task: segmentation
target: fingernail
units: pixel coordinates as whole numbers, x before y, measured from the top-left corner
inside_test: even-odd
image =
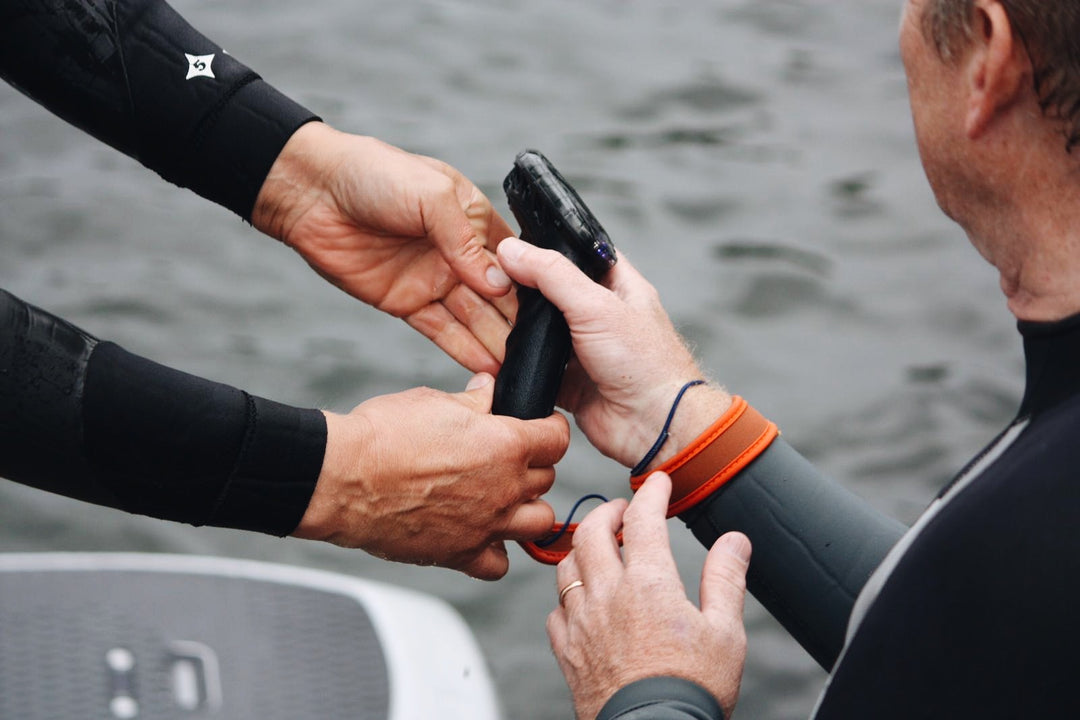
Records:
[[[491,376],[486,373],[478,373],[471,378],[466,387],[466,390],[469,391],[484,387],[491,381]]]
[[[717,542],[724,550],[748,563],[751,555],[751,545],[749,539],[741,533],[734,532],[723,535]]]
[[[490,265],[486,272],[486,280],[491,286],[500,288],[509,286],[511,282],[510,278],[506,274],[501,268],[495,265]]]
[[[522,256],[526,248],[524,242],[514,237],[510,237],[503,240],[499,245],[498,249],[501,256],[508,260],[513,261],[519,260]]]

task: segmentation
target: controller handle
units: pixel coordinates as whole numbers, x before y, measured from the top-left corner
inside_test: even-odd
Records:
[[[517,154],[514,165],[503,184],[510,208],[521,227],[520,238],[534,245],[560,252],[594,280],[599,281],[616,262],[615,249],[607,234],[574,190],[542,154],[532,149]],[[544,418],[552,414],[572,347],[569,329],[560,311],[536,289],[518,286],[518,318],[507,339],[505,359],[495,382],[492,413],[524,419]]]

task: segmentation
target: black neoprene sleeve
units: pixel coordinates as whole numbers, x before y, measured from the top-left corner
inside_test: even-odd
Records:
[[[831,668],[843,647],[849,617],[855,601],[868,578],[907,529],[901,523],[881,513],[837,483],[827,478],[779,437],[755,461],[705,501],[679,516],[707,548],[724,532],[739,530],[749,537],[754,548],[747,579],[750,591],[826,671]]]
[[[322,466],[326,440],[325,418],[318,410],[294,408],[253,396],[235,388],[180,372],[131,354],[113,343],[101,342],[76,327],[0,290],[0,476],[62,495],[131,512],[193,524],[238,528],[280,535],[292,533],[306,509]]]
[[[316,116],[262,81],[261,77],[193,28],[163,0],[6,0],[0,4],[0,77],[66,120],[158,172],[164,179],[192,190],[249,220],[257,194],[281,148],[298,127]]]

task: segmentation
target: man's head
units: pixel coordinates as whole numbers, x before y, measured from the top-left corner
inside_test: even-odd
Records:
[[[1067,150],[1071,150],[1080,140],[1080,4],[1069,0],[999,0],[1012,24],[1013,31],[1027,52],[1032,64],[1034,89],[1044,114],[1062,121]],[[977,27],[976,0],[926,0],[922,16],[922,30],[945,62],[956,62],[963,56],[975,33],[983,30]]]
[[[1072,150],[1080,145],[1080,3],[1075,0],[906,0],[900,31],[900,49],[907,76],[916,137],[923,165],[940,207],[963,227],[977,250],[998,269],[1012,312],[1023,319],[1057,319],[1080,311],[1080,153]]]
[[[900,28],[900,51],[907,75],[911,107],[920,154],[930,183],[943,210],[970,231],[1004,204],[1016,200],[1017,162],[1046,173],[1054,166],[1076,163],[1066,151],[1080,136],[1080,73],[1071,70],[1078,47],[1055,24],[1069,20],[1064,15],[1080,17],[1080,9],[1063,13],[1058,7],[1063,0],[907,0]],[[1054,19],[1031,19],[1035,4],[1045,6]],[[1023,17],[1023,23],[1014,22],[1013,13]],[[1065,63],[1062,70],[1052,62]]]

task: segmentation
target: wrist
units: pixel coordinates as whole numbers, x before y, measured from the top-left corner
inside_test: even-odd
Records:
[[[728,410],[732,402],[732,396],[723,388],[709,383],[689,388],[679,402],[667,431],[668,437],[656,454],[642,470],[642,474],[647,474],[677,454],[694,440]],[[644,456],[648,449],[660,434],[662,426],[657,426],[649,445],[640,453],[639,458]],[[671,401],[675,399],[677,391],[670,393]]]
[[[741,398],[734,395],[727,410],[700,435],[670,458],[652,470],[665,472],[670,476],[672,489],[668,509],[668,518],[680,514],[700,503],[738,475],[761,455],[779,435],[779,428]],[[630,477],[631,488],[636,492],[648,479],[645,473]]]
[[[327,438],[323,464],[308,506],[292,535],[298,538],[324,541],[354,547],[364,547],[364,538],[367,533],[366,515],[356,503],[356,497],[368,497],[367,493],[358,493],[348,489],[349,485],[359,483],[361,462],[366,444],[363,434],[356,431],[354,415],[346,416],[324,411]]]
[[[251,216],[252,225],[265,234],[285,242],[298,219],[315,204],[324,191],[320,178],[326,175],[326,163],[322,156],[325,146],[339,133],[327,124],[320,122],[308,122],[297,129],[286,143],[272,165],[258,193]]]

